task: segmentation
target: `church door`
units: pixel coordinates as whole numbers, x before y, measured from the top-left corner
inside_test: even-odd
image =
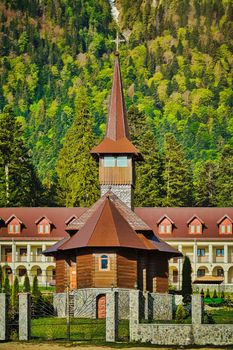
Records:
[[[97,299],[97,318],[100,319],[106,318],[106,296],[104,295],[99,295]]]
[[[73,290],[73,289],[77,289],[77,280],[76,267],[76,263],[74,262],[72,262],[70,268],[70,289]]]

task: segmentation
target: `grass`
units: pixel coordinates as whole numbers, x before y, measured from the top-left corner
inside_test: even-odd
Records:
[[[217,324],[233,324],[233,309],[225,308],[219,308],[221,309],[208,310],[208,311],[212,316],[214,320]]]
[[[75,341],[105,341],[105,319],[99,319],[71,318],[70,323],[70,339]],[[31,334],[33,339],[50,340],[64,340],[68,339],[67,324],[66,318],[46,317],[32,320]],[[128,321],[123,320],[119,322],[119,340],[128,340],[129,332]]]

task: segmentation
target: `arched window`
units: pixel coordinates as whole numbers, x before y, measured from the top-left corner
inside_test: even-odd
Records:
[[[101,255],[100,260],[100,269],[103,270],[109,270],[109,257],[106,255]]]

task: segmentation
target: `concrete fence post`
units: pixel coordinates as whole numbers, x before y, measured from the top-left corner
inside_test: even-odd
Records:
[[[28,293],[20,293],[19,296],[19,340],[30,340],[31,334],[31,295]]]
[[[203,296],[198,294],[193,294],[192,297],[192,324],[201,324],[203,323],[204,313],[204,305]]]
[[[114,291],[112,291],[106,293],[106,341],[110,342],[114,342],[117,340],[118,334],[118,292]]]
[[[7,328],[7,321],[6,304],[6,294],[4,293],[0,293],[0,339],[1,341],[6,340]]]
[[[130,290],[129,298],[130,302],[129,303],[129,325],[130,341],[136,341],[137,339],[138,330],[138,326],[140,315],[140,311],[139,306],[140,308],[139,302],[140,294],[139,290],[132,290],[131,292]]]

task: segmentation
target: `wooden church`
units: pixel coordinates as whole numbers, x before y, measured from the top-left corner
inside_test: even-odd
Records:
[[[139,151],[135,148],[130,139],[123,93],[118,53],[116,52],[112,89],[108,115],[108,122],[105,136],[102,142],[90,152],[99,164],[99,180],[101,192],[101,197],[92,207],[88,209],[78,218],[73,218],[67,222],[66,231],[69,235],[45,251],[45,255],[53,255],[56,259],[56,284],[57,292],[63,292],[68,285],[71,290],[82,288],[137,288],[144,291],[166,292],[168,288],[168,259],[181,256],[179,252],[158,238],[153,231],[133,210],[133,194],[135,182],[135,162],[143,159]]]

